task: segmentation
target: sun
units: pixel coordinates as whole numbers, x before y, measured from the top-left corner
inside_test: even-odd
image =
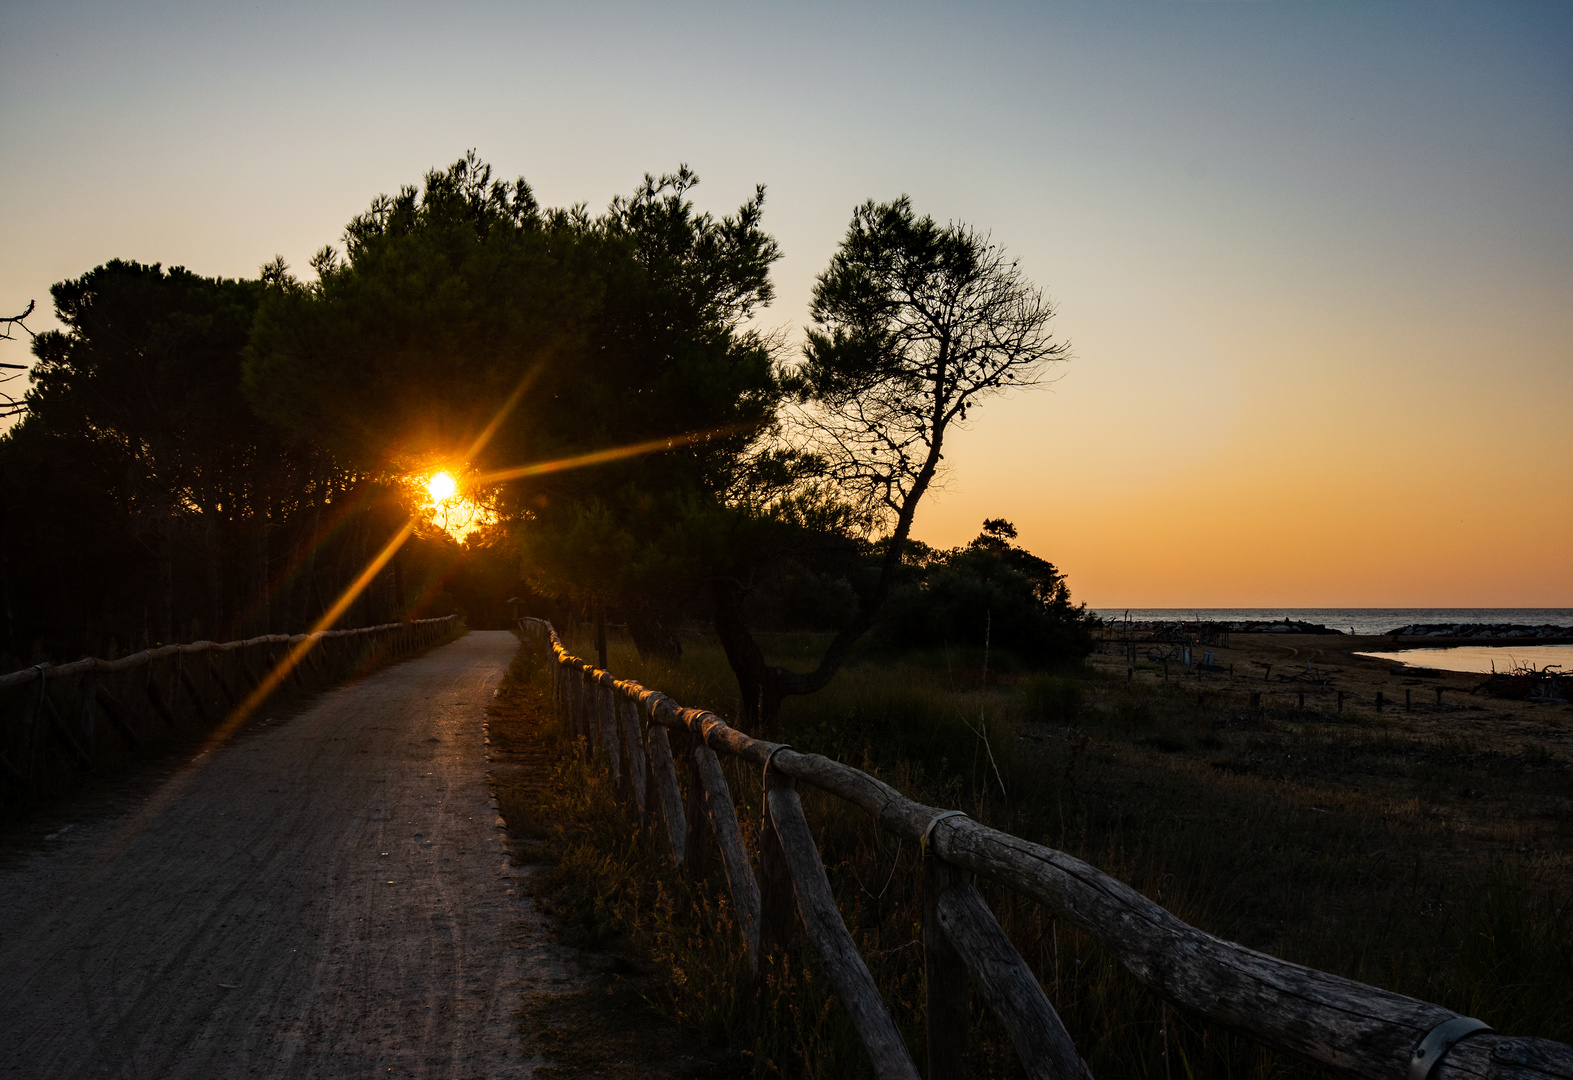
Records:
[[[435,503],[442,503],[454,497],[457,491],[457,484],[453,477],[445,471],[439,471],[431,476],[426,483],[427,490]]]

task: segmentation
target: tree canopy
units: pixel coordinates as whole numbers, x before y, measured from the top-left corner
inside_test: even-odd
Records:
[[[233,281],[115,261],[53,290],[65,331],[38,336],[25,420],[0,440],[0,594],[11,612],[7,554],[34,568],[52,559],[47,531],[58,526],[100,544],[92,565],[122,568],[84,585],[80,609],[154,639],[273,626],[297,629],[378,550],[416,531],[421,554],[395,556],[359,616],[409,615],[449,585],[481,597],[506,580],[558,601],[557,615],[618,611],[643,649],[676,650],[675,618],[708,609],[739,683],[745,723],[770,728],[785,697],[822,688],[890,605],[881,636],[913,645],[973,635],[978,612],[1025,651],[1053,651],[1075,638],[1078,615],[1054,566],[1013,546],[1009,524],[996,520],[967,548],[940,554],[908,543],[916,509],[942,471],[947,436],[987,397],[1036,383],[1068,350],[1048,332],[1054,308],[986,233],[917,214],[908,198],[861,205],[815,289],[802,357],[788,360],[783,335],[758,329],[780,248],[763,226],[764,189],[758,186],[731,215],[697,210],[690,169],[645,179],[601,210],[542,207],[525,180],[502,181],[472,153],[369,205],[299,278],[277,258],[255,280]],[[461,548],[439,530],[412,524],[422,480],[440,468],[495,516]],[[834,634],[812,671],[790,671],[766,663],[755,629],[807,624]],[[32,517],[16,508],[69,491],[72,512]]]
[[[198,632],[225,635],[285,626],[298,629],[314,599],[312,582],[290,572],[292,557],[328,504],[339,502],[356,480],[311,443],[288,444],[277,430],[253,414],[240,390],[241,361],[263,289],[261,282],[206,278],[183,269],[115,260],[51,289],[62,329],[37,335],[25,417],[0,439],[0,547],[8,652],[31,640],[59,648],[102,648],[108,640],[166,642]],[[326,570],[343,534],[312,562]]]
[[[1005,519],[987,519],[977,537],[963,547],[941,552],[922,549],[907,560],[912,572],[893,591],[874,631],[884,646],[896,648],[991,648],[1008,650],[1025,662],[1039,664],[1080,658],[1091,651],[1093,622],[1083,605],[1072,605],[1067,583],[1055,565],[1016,545],[1016,529]]]
[[[752,636],[747,611],[750,574],[735,570],[714,580],[715,621],[751,720],[768,729],[786,695],[812,693],[833,678],[853,644],[867,633],[901,575],[903,556],[917,508],[942,468],[944,444],[952,426],[967,422],[970,411],[992,395],[1038,383],[1051,363],[1068,357],[1068,345],[1054,340],[1048,328],[1054,308],[990,237],[964,224],[939,225],[931,216],[918,216],[905,196],[888,203],[867,202],[855,210],[847,234],[814,289],[804,360],[787,379],[798,404],[791,421],[806,456],[817,465],[818,490],[847,509],[842,518],[886,534],[855,571],[842,570],[857,595],[857,606],[811,672],[793,672],[769,664]],[[847,535],[839,556],[857,545],[857,535]]]
[[[688,553],[660,543],[674,520],[715,509],[757,463],[747,451],[774,424],[781,393],[774,343],[746,323],[773,295],[768,272],[780,250],[762,227],[762,187],[733,214],[718,218],[695,210],[690,193],[699,178],[685,168],[644,182],[594,217],[582,207],[542,209],[525,181],[501,182],[472,153],[392,197],[381,197],[346,227],[343,255],[325,248],[314,261],[317,280],[303,283],[276,267],[252,337],[246,385],[260,412],[297,433],[323,439],[364,468],[397,475],[450,461],[480,477],[503,480],[493,496],[536,581],[545,591],[653,612],[681,563],[693,577]],[[662,452],[609,457],[594,469],[555,469],[550,462],[651,442]]]

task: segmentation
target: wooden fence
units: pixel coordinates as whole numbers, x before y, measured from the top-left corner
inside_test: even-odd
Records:
[[[282,689],[318,690],[368,667],[415,653],[440,640],[458,624],[455,616],[304,635],[270,635],[224,643],[202,641],[139,652],[117,660],[85,659],[61,665],[42,664],[0,676],[0,793],[7,804],[24,799],[74,771],[105,766],[155,735],[208,730]]]
[[[1124,884],[1076,858],[979,824],[960,812],[922,805],[858,769],[787,746],[747,737],[704,709],[689,708],[571,655],[545,620],[522,619],[520,637],[550,654],[555,706],[616,777],[618,791],[649,823],[662,825],[677,865],[701,877],[711,837],[719,848],[747,955],[754,965],[781,949],[790,936],[794,907],[881,1080],[917,1080],[914,1061],[840,915],[796,789],[807,784],[859,807],[889,833],[921,845],[928,1060],[930,1080],[961,1080],[970,982],[1012,1040],[1029,1077],[1069,1080],[1088,1074],[1051,1002],[970,881],[973,874],[1030,897],[1096,939],[1152,992],[1206,1020],[1345,1076],[1370,1080],[1573,1079],[1573,1047],[1542,1039],[1501,1037],[1483,1023],[1435,1005],[1288,962],[1203,933]],[[732,756],[760,768],[765,796],[756,867],[750,860],[718,753]]]

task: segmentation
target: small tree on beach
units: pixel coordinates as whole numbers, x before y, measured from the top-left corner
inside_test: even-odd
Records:
[[[850,581],[857,595],[856,611],[829,644],[813,671],[797,672],[768,664],[744,617],[751,567],[740,564],[711,584],[716,627],[740,688],[744,724],[768,732],[775,724],[783,698],[822,689],[842,666],[852,646],[868,631],[896,582],[918,505],[941,471],[946,437],[983,399],[1041,382],[1050,363],[1068,358],[1068,343],[1054,341],[1048,328],[1055,309],[999,245],[971,226],[917,216],[905,195],[887,204],[866,203],[855,211],[848,233],[814,288],[804,361],[788,382],[799,402],[794,418],[802,446],[820,463],[824,489],[855,510],[867,529],[886,535],[870,552],[876,564]]]

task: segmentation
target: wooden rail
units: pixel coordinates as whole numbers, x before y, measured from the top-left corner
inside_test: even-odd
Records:
[[[89,658],[61,665],[41,664],[0,676],[0,803],[25,799],[70,772],[96,768],[141,745],[156,727],[167,732],[201,731],[281,690],[325,687],[369,666],[410,655],[444,638],[458,622],[455,616],[303,635],[270,635],[223,643],[200,641],[139,652],[116,660]]]
[[[1046,995],[967,877],[974,874],[1030,897],[1100,941],[1142,984],[1171,1003],[1267,1046],[1359,1080],[1573,1080],[1573,1047],[1542,1039],[1504,1036],[1444,1008],[1273,957],[1203,933],[1116,879],[1067,854],[982,825],[957,812],[922,805],[855,767],[739,733],[709,711],[685,707],[633,681],[621,680],[569,653],[545,620],[522,619],[520,638],[545,649],[552,664],[555,706],[590,750],[603,752],[623,793],[641,813],[662,819],[676,865],[702,875],[709,832],[723,859],[747,954],[755,964],[789,938],[792,890],[802,923],[880,1078],[917,1078],[917,1068],[837,910],[795,788],[806,784],[858,806],[886,831],[921,845],[924,855],[924,940],[930,1080],[960,1080],[968,977],[1012,1039],[1029,1076],[1071,1080],[1088,1074]],[[718,753],[760,767],[766,793],[758,875],[748,860]],[[636,724],[608,722],[621,701],[638,715]],[[684,758],[688,792],[686,808],[677,781],[675,756]],[[632,783],[629,762],[647,769],[643,785]]]

